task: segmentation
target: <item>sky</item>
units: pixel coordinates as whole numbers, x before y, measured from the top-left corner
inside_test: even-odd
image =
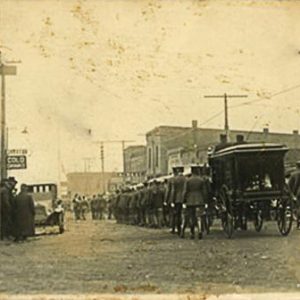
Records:
[[[158,125],[191,126],[191,120],[198,120],[199,127],[224,128],[223,99],[206,99],[205,95],[233,94],[249,96],[229,100],[229,124],[232,129],[260,130],[265,127],[277,132],[289,132],[300,127],[299,99],[300,91],[300,2],[288,0],[275,1],[175,0],[171,1],[135,0],[42,0],[2,0],[0,6],[0,48],[4,62],[17,62],[17,76],[6,77],[7,119],[10,149],[26,148],[29,152],[27,170],[10,172],[25,182],[62,181],[65,173],[84,170],[84,158],[93,158],[87,170],[100,171],[99,146],[94,142],[101,140],[133,140],[128,145],[145,144],[145,133]],[[121,143],[107,143],[105,147],[105,171],[122,170]],[[25,127],[28,134],[21,133]]]

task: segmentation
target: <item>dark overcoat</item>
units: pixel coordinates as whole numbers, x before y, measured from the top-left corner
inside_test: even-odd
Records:
[[[203,179],[199,176],[193,175],[186,181],[184,188],[183,194],[184,204],[185,202],[187,206],[197,206],[205,204],[205,183]]]
[[[173,200],[172,202],[175,203],[183,203],[183,197],[182,199],[184,186],[185,185],[186,179],[183,175],[179,175],[175,177],[174,181],[172,194]]]
[[[15,228],[15,232],[16,236],[32,236],[35,234],[34,219],[35,214],[34,203],[32,196],[25,192],[21,192],[15,197],[13,206],[14,214]]]
[[[155,186],[152,188],[151,199],[152,208],[157,209],[159,209],[163,207],[164,197],[164,192],[157,186]]]
[[[298,198],[300,197],[300,170],[298,170],[293,173],[292,173],[288,183],[290,189],[294,195],[295,196]]]
[[[10,198],[10,194],[9,190],[5,187],[1,187],[0,194],[0,208],[1,234],[1,238],[6,237],[7,237],[11,234],[12,230],[12,210]]]
[[[167,186],[165,190],[164,198],[164,202],[168,203],[168,204],[172,203],[173,199],[173,198],[174,184],[175,177],[172,177],[168,180],[167,185]]]

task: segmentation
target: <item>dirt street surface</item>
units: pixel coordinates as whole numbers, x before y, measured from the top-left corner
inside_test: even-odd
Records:
[[[234,239],[227,240],[217,223],[211,234],[202,240],[190,240],[188,232],[184,240],[170,234],[167,229],[159,230],[117,224],[113,221],[95,221],[91,220],[76,222],[69,218],[66,232],[61,235],[42,235],[20,244],[0,242],[0,294],[35,294],[48,293],[55,294],[78,293],[176,293],[207,293],[205,294],[260,292],[300,292],[300,231],[295,230],[286,238],[280,236],[275,225],[268,224],[260,234],[253,231],[235,233]]]

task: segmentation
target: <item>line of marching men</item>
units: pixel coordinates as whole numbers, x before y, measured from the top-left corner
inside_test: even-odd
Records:
[[[173,176],[158,178],[133,186],[129,186],[117,192],[111,203],[113,213],[118,223],[143,226],[154,228],[170,227],[172,234],[176,233],[184,239],[186,227],[190,227],[191,233],[191,238],[195,239],[195,229],[197,229],[198,238],[202,239],[205,228],[205,213],[211,194],[211,184],[209,178],[206,173],[206,167],[197,165],[191,167],[191,171],[188,175],[183,175],[184,167],[173,167]]]
[[[91,212],[91,216],[93,220],[101,220],[105,218],[105,215],[107,207],[107,202],[109,205],[109,199],[106,199],[104,194],[93,195],[92,199],[86,196],[80,196],[79,194],[75,194],[72,203],[74,214],[75,221],[76,220],[86,220],[86,215],[89,211]],[[111,219],[110,215],[111,215],[109,210],[108,213],[108,219]]]

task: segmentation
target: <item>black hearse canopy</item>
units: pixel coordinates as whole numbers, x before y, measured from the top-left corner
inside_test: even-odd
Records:
[[[275,152],[286,152],[289,150],[287,146],[282,144],[268,143],[249,143],[244,144],[239,144],[227,147],[211,153],[210,158],[214,159],[215,158],[229,155],[240,154],[255,153],[262,152],[260,153]]]

